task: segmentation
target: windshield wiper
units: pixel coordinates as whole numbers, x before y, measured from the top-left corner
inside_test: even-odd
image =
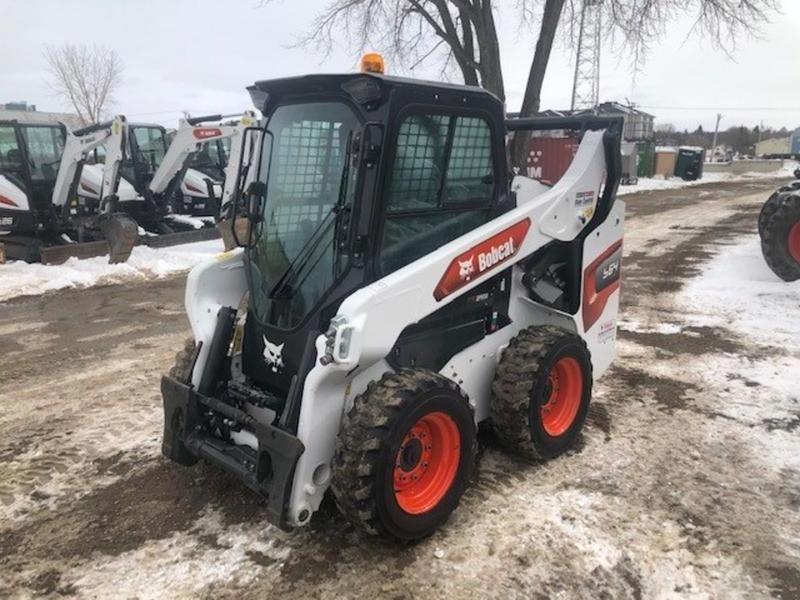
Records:
[[[336,202],[318,225],[307,241],[304,248],[290,263],[267,295],[271,299],[278,297],[289,287],[289,282],[303,269],[318,247],[323,238],[322,234],[327,231],[330,218],[336,216],[338,220],[338,215],[347,210],[344,206],[349,177],[353,132],[350,131],[347,138],[345,159],[340,180],[339,194]],[[334,239],[334,251],[336,250]]]

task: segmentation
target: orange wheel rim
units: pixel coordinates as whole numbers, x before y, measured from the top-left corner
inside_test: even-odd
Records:
[[[800,221],[793,225],[790,229],[788,237],[788,249],[791,256],[795,262],[800,263]]]
[[[434,412],[421,417],[407,432],[395,456],[393,479],[395,499],[402,510],[411,514],[420,514],[429,511],[438,504],[450,488],[455,478],[460,460],[460,449],[461,437],[455,421],[448,415],[442,412]]]
[[[544,430],[550,437],[557,437],[563,435],[573,424],[580,408],[583,390],[583,383],[582,368],[576,359],[571,357],[565,357],[558,360],[549,373],[547,385],[545,393],[546,403],[541,406],[541,419]]]

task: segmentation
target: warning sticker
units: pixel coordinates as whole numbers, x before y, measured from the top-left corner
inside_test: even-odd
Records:
[[[575,204],[576,208],[582,208],[593,205],[595,200],[595,191],[576,192],[576,197]]]

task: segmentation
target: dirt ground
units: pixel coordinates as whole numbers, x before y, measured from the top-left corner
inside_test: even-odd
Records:
[[[753,366],[775,367],[776,376],[797,383],[800,374],[781,368],[800,358],[795,350],[759,342],[725,327],[697,325],[676,298],[721,246],[755,230],[757,210],[776,183],[760,181],[625,196],[629,209],[625,247],[622,320],[616,366],[598,383],[583,440],[574,452],[548,463],[525,463],[500,450],[489,433],[482,433],[478,473],[457,511],[443,529],[419,545],[395,548],[360,535],[326,502],[307,529],[287,534],[267,524],[260,501],[237,482],[209,467],[181,468],[160,457],[161,418],[159,380],[189,331],[182,307],[183,278],[55,293],[0,303],[0,597],[51,597],[378,598],[446,597],[451,598],[709,598],[800,597],[800,473],[780,453],[800,455],[800,401],[797,396],[778,399],[791,410],[776,417],[768,410],[776,392],[741,374]]]

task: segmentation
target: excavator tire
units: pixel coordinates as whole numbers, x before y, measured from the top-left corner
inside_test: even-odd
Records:
[[[444,523],[458,504],[471,477],[477,448],[474,414],[466,396],[454,382],[434,372],[422,369],[402,369],[385,375],[355,398],[352,409],[346,415],[337,442],[333,466],[332,490],[339,510],[359,529],[391,541],[412,542],[428,536]]]
[[[784,196],[765,224],[761,237],[762,253],[767,264],[776,275],[785,281],[790,282],[800,279],[800,191]]]
[[[592,365],[588,348],[579,336],[554,326],[532,326],[519,332],[504,351],[495,374],[490,405],[490,416],[493,427],[501,443],[510,450],[527,458],[541,460],[555,457],[572,447],[578,439],[588,411],[592,388]]]

